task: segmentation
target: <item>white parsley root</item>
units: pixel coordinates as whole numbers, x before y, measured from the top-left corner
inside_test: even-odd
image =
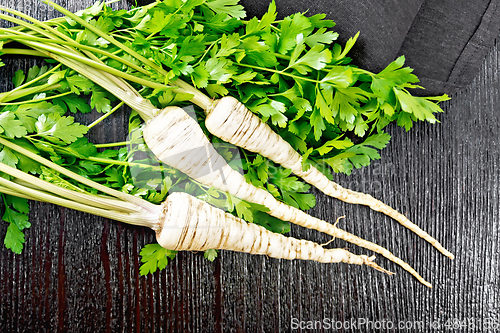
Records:
[[[174,250],[201,251],[211,249],[222,249],[248,253],[266,255],[273,258],[286,259],[297,259],[310,260],[325,263],[344,263],[370,266],[382,272],[393,274],[374,263],[374,257],[369,257],[365,255],[355,255],[344,249],[325,249],[317,243],[305,240],[301,240],[275,233],[253,223],[247,223],[243,220],[208,204],[186,193],[177,192],[169,195],[162,205],[163,210],[157,229],[157,241],[163,247]]]
[[[131,224],[148,227],[155,230],[158,242],[163,247],[172,250],[200,251],[210,249],[221,249],[256,254],[260,254],[279,259],[299,259],[316,261],[324,263],[345,263],[369,266],[387,274],[393,274],[374,263],[374,256],[356,255],[344,249],[325,249],[316,243],[284,236],[270,231],[255,224],[250,224],[186,193],[171,193],[161,205],[155,205],[145,200],[106,187],[77,175],[43,158],[39,157],[14,144],[1,139],[2,143],[6,143],[13,149],[30,157],[44,165],[96,189],[104,191],[108,196],[104,197],[80,191],[64,189],[2,163],[0,163],[0,171],[12,177],[12,181],[0,176],[0,192],[21,197],[50,203]]]
[[[348,203],[365,205],[376,211],[386,214],[427,241],[447,257],[453,259],[454,255],[447,250],[435,239],[412,222],[405,216],[389,206],[367,194],[349,190],[330,180],[312,165],[306,172],[302,168],[302,157],[291,145],[278,135],[266,124],[250,111],[241,103],[233,97],[224,97],[215,103],[214,107],[207,112],[206,127],[211,133],[225,141],[248,150],[262,155],[290,170],[295,174],[324,193],[328,195]]]
[[[398,264],[424,284],[429,285],[413,268],[386,249],[378,245],[355,236],[327,222],[314,217],[296,208],[289,206],[273,197],[269,192],[247,183],[243,175],[231,168],[224,159],[215,149],[202,131],[198,123],[182,109],[177,107],[167,107],[159,112],[154,118],[147,122],[143,130],[144,140],[153,153],[163,162],[178,169],[199,182],[229,193],[244,200],[266,206],[269,210],[267,213],[277,218],[345,240],[353,244],[366,248],[382,255],[388,259]]]

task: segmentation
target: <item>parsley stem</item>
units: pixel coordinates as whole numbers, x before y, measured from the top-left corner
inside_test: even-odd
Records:
[[[62,86],[58,83],[54,84],[46,84],[38,86],[27,88],[22,89],[14,92],[10,92],[0,93],[0,102],[6,101],[5,104],[10,101],[19,99],[27,96],[33,94],[40,93],[45,91],[49,91],[60,88]],[[23,102],[11,103],[14,104],[20,104]]]
[[[59,61],[59,59],[56,59],[55,55],[63,56],[79,62],[86,65],[93,67],[111,74],[115,76],[120,77],[133,82],[153,88],[164,89],[169,86],[154,82],[144,79],[138,77],[116,69],[85,57],[55,46],[47,45],[42,43],[36,42],[29,42],[25,41],[24,43],[33,48],[40,50],[45,51],[47,55]],[[71,68],[73,67],[67,66]]]
[[[65,48],[45,45],[46,39],[41,43],[35,40],[31,41],[27,38],[26,40],[15,40],[39,50],[41,49],[47,51],[61,54],[97,68],[104,70],[116,76],[122,77],[130,81],[150,87],[154,89],[157,88],[162,89],[166,86],[146,80],[140,78],[89,59],[72,49],[70,50]],[[50,42],[71,46],[82,49],[90,48],[95,51],[101,53],[105,52],[107,56],[124,63],[123,59],[105,51],[99,52],[94,48],[83,46],[60,32],[33,18],[18,11],[7,8],[3,8],[4,11],[17,15],[29,21],[35,22],[32,24],[0,13],[0,18],[4,19],[33,30],[48,38]],[[62,11],[70,17],[83,25],[95,33],[149,66],[161,72],[162,75],[169,75],[163,69],[137,53],[91,25],[74,14],[51,2],[46,2],[57,10]],[[127,65],[149,76],[150,73],[128,61]],[[14,33],[21,34],[19,31]],[[15,38],[12,35],[10,39]]]
[[[132,142],[128,141],[124,141],[120,142],[105,143],[101,144],[95,144],[93,145],[97,148],[108,148],[122,146],[126,146],[130,144]]]
[[[44,54],[38,51],[32,49],[16,48],[2,48],[1,50],[2,54],[7,54],[22,55],[33,56],[42,57],[45,55]]]
[[[67,199],[44,191],[38,190],[15,183],[0,176],[0,186],[8,188],[12,191],[19,193],[27,197],[35,199],[39,201],[52,203],[64,207],[81,211],[95,215],[120,221],[131,224],[146,226],[153,228],[155,225],[155,219],[159,217],[152,212],[150,214],[143,212],[138,207],[134,212],[130,213],[121,212],[102,208]],[[90,199],[91,195],[86,193],[81,193],[74,191],[80,200]],[[0,162],[0,168],[3,170],[14,169]],[[44,186],[53,185],[43,180]],[[22,177],[31,176],[23,172],[24,176]],[[157,214],[160,212],[156,209]]]
[[[193,64],[193,68],[198,66],[208,53],[211,49],[217,43],[222,39],[220,38],[216,40],[212,42],[211,41],[209,47],[206,49],[204,53],[200,58],[194,66]]]
[[[108,117],[112,114],[117,110],[122,107],[125,103],[123,101],[119,103],[113,108],[113,109],[106,113],[102,116],[97,119],[89,125],[87,127],[90,129]]]
[[[95,182],[85,177],[79,175],[53,162],[46,159],[41,156],[22,147],[10,141],[0,137],[0,144],[1,144],[47,167],[76,181],[93,188],[101,192],[128,202],[138,205],[147,211],[154,212],[155,210],[155,205],[149,203],[135,196],[121,192]]]
[[[26,195],[17,191],[11,189],[7,187],[1,186],[0,187],[0,193],[14,196],[30,200],[37,200],[31,196]]]
[[[50,0],[46,0],[45,3],[54,8],[64,15],[75,21],[92,32],[96,34],[143,63],[157,71],[161,75],[166,77],[170,74],[159,65],[148,59],[127,46],[121,43],[111,36],[105,33],[98,28],[90,24],[78,16],[59,5]],[[194,96],[190,101],[206,110],[212,105],[212,100],[197,89],[185,82],[179,79],[176,79],[172,82],[181,89],[174,89],[173,92],[182,92],[191,94]],[[134,79],[124,77],[125,79],[154,88],[160,88],[157,86],[153,87],[153,86],[137,82],[138,78]],[[163,84],[161,88],[166,88]],[[121,72],[119,73],[124,75],[126,74]],[[120,74],[116,76],[122,77]]]
[[[264,71],[275,73],[282,75],[288,76],[297,80],[306,81],[315,83],[319,83],[322,82],[315,79],[312,79],[295,75],[291,73],[286,72],[282,70],[278,70],[251,65],[242,63],[237,64],[242,67],[245,67],[259,70]]]
[[[0,39],[10,39],[15,38],[16,41],[23,40],[31,41],[35,42],[48,43],[58,45],[65,45],[100,54],[111,59],[118,61],[129,67],[134,69],[141,73],[149,76],[150,72],[139,66],[127,60],[122,57],[120,57],[113,53],[108,52],[102,49],[86,45],[80,44],[74,41],[51,40],[51,39],[35,37],[27,34],[22,35],[16,35],[15,37],[11,37],[8,35],[0,35]]]
[[[38,102],[47,100],[51,100],[53,99],[63,97],[71,94],[74,92],[69,91],[67,92],[61,93],[56,95],[52,95],[41,98],[37,98],[33,100],[28,100],[17,102],[11,102],[13,103],[5,102],[1,102],[0,105],[16,105],[29,104],[34,102]],[[45,89],[48,90],[53,90],[51,89]]]
[[[69,67],[83,75],[95,83],[106,89],[120,100],[124,102],[139,114],[145,121],[151,119],[160,110],[153,106],[149,100],[142,97],[137,91],[121,78],[110,75],[106,72],[64,57],[57,57],[53,55],[54,58]],[[163,89],[168,86],[160,85]]]
[[[92,25],[80,17],[68,10],[50,0],[47,0],[42,2],[44,2],[66,16],[80,24],[84,27],[115,46],[121,49],[146,65],[158,71],[162,76],[168,76],[168,73],[162,68],[158,65],[118,41],[98,28]]]
[[[123,202],[120,200],[114,199],[108,200],[99,196],[85,193],[83,190],[77,191],[68,189],[51,183],[4,164],[0,162],[0,171],[29,184],[28,186],[24,186],[33,188],[54,194],[61,197],[84,204],[104,209],[117,210],[128,212],[133,212],[137,211],[137,207]],[[17,184],[23,186],[23,185],[18,183],[14,180]]]
[[[38,76],[27,82],[12,90],[10,91],[12,92],[17,91],[23,89],[28,86],[32,85],[37,82],[43,79],[49,75],[56,71],[62,66],[61,64],[57,64],[57,65],[48,70],[44,73],[43,74]],[[51,89],[56,89],[56,87],[52,87]]]

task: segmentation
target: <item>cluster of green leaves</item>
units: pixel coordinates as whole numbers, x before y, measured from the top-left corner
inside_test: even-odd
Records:
[[[68,82],[71,81],[72,76],[66,75],[69,71],[55,71],[49,72],[46,66],[40,68],[35,66],[30,69],[26,75],[21,71],[17,71],[13,79],[15,89],[7,93],[0,94],[2,102],[0,108],[0,134],[3,138],[11,140],[20,146],[41,155],[46,152],[56,161],[62,163],[67,153],[77,153],[81,151],[82,143],[87,141],[82,136],[88,131],[86,127],[74,122],[74,117],[64,116],[66,111],[63,107],[71,105],[69,109],[73,112],[80,111],[86,112],[90,111],[87,102],[81,99],[71,92]],[[29,207],[26,200],[3,194],[2,198],[5,206],[5,211],[2,219],[9,223],[4,241],[5,246],[16,253],[21,253],[24,243],[23,229],[30,227],[28,220]],[[0,144],[0,162],[28,173],[44,175],[49,172],[32,160]],[[47,92],[23,94],[19,96],[16,103],[3,102],[16,96],[26,82],[35,82],[42,89],[48,86],[55,88]],[[61,105],[49,103],[45,100],[50,96],[59,101],[58,96],[69,91],[66,95],[68,104]],[[5,178],[10,178],[6,175],[1,176]],[[60,151],[60,155],[55,153]]]
[[[335,172],[349,173],[355,168],[368,165],[380,155],[374,151],[385,147],[390,138],[382,132],[389,123],[395,122],[409,131],[414,121],[421,120],[436,122],[435,113],[442,111],[437,103],[447,99],[447,95],[436,97],[414,97],[407,89],[417,88],[418,79],[409,67],[404,67],[404,57],[400,57],[376,74],[352,66],[347,55],[359,35],[350,38],[344,47],[335,43],[338,34],[331,30],[335,23],[325,18],[324,14],[309,16],[303,13],[297,13],[278,21],[275,3],[271,1],[268,11],[260,18],[254,17],[244,22],[245,12],[235,0],[166,0],[130,10],[114,10],[100,2],[78,14],[90,26],[83,25],[71,19],[60,21],[55,25],[58,32],[83,45],[96,47],[118,57],[100,57],[110,67],[142,79],[163,83],[175,82],[176,78],[184,78],[214,98],[230,94],[236,97],[271,126],[280,135],[298,149],[308,164],[318,165],[329,174],[328,166]],[[165,89],[146,89],[139,85],[145,96],[161,102]],[[126,49],[132,50],[167,71],[166,75],[141,62]],[[103,33],[122,43],[123,47],[102,38]],[[187,96],[171,97],[175,101],[183,101]],[[101,35],[88,27],[97,28]]]
[[[328,29],[335,25],[321,14],[308,17],[302,13],[297,13],[276,22],[276,6],[272,1],[267,12],[259,19],[255,17],[224,33],[210,45],[203,57],[194,68],[190,78],[197,87],[206,89],[209,94],[214,97],[230,94],[236,97],[271,126],[278,133],[295,147],[312,163],[330,166],[334,172],[350,173],[355,168],[369,165],[371,161],[380,157],[377,150],[385,147],[391,137],[382,131],[389,123],[395,122],[409,131],[414,121],[424,120],[432,123],[436,122],[435,113],[442,111],[437,103],[448,99],[447,95],[435,97],[415,97],[408,92],[409,88],[420,88],[416,84],[419,80],[408,67],[403,67],[405,58],[400,57],[376,74],[352,66],[346,56],[359,35],[350,39],[343,48],[335,42],[337,34]]]
[[[395,122],[409,131],[414,121],[421,120],[436,122],[435,113],[442,111],[437,103],[446,100],[448,96],[428,97],[411,96],[408,89],[418,88],[418,79],[409,67],[404,67],[404,57],[400,57],[376,74],[352,66],[347,55],[359,35],[349,39],[345,46],[334,43],[339,35],[330,29],[336,25],[323,14],[308,16],[303,13],[297,13],[278,21],[275,3],[271,1],[268,11],[260,18],[254,17],[244,22],[245,13],[238,1],[166,0],[128,11],[114,11],[100,3],[79,14],[88,22],[122,41],[125,45],[169,71],[166,77],[151,70],[149,77],[165,83],[180,77],[188,80],[214,98],[230,94],[236,97],[302,153],[308,164],[317,165],[329,175],[328,166],[335,172],[351,173],[352,169],[368,165],[380,156],[377,151],[386,146],[390,137],[382,131],[389,123]],[[124,58],[139,66],[144,66],[114,45],[102,42],[87,29],[69,21],[68,26],[60,25],[60,31],[72,31],[73,37],[82,43],[104,47],[111,53],[122,54]],[[109,59],[108,64],[120,70],[132,72],[139,77],[147,77],[121,62]],[[163,92],[148,91],[150,98]]]

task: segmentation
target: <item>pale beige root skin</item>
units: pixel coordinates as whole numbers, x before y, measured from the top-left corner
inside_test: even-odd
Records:
[[[262,155],[290,170],[295,174],[328,195],[348,203],[365,205],[376,211],[379,211],[391,217],[430,243],[443,254],[453,259],[454,255],[444,248],[439,242],[413,223],[402,214],[387,205],[367,194],[356,192],[342,187],[329,179],[316,168],[311,167],[306,171],[302,171],[302,157],[292,146],[278,135],[266,124],[250,111],[241,103],[233,97],[223,97],[208,112],[205,124],[207,128],[211,133],[225,141]]]
[[[163,209],[157,229],[157,241],[162,247],[172,250],[202,251],[209,249],[219,249],[265,255],[274,258],[291,260],[296,259],[310,260],[325,263],[337,263],[342,262],[350,264],[367,265],[385,273],[392,274],[373,262],[374,258],[363,255],[355,255],[344,249],[325,249],[318,244],[310,241],[297,239],[272,232],[258,225],[246,222],[188,194],[176,192],[169,195],[162,205]]]
[[[398,264],[425,285],[430,286],[413,268],[384,248],[350,234],[325,221],[315,218],[300,210],[289,206],[277,200],[268,192],[247,183],[243,175],[233,170],[215,150],[201,130],[198,123],[179,107],[168,107],[160,112],[155,118],[146,123],[143,133],[146,144],[159,159],[165,163],[180,170],[199,182],[226,192],[245,200],[263,205],[270,209],[269,214],[280,219],[308,228],[317,230],[368,249],[380,254]]]

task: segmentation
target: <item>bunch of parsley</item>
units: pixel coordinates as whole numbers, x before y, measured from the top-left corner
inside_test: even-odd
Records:
[[[13,78],[15,89],[0,94],[0,138],[51,160],[57,164],[97,182],[158,204],[165,200],[168,192],[183,191],[203,199],[248,221],[260,224],[276,232],[289,232],[289,224],[265,214],[265,207],[243,201],[230,195],[205,186],[192,180],[177,170],[162,164],[146,146],[142,137],[142,123],[137,113],[131,112],[129,119],[129,136],[125,142],[94,144],[89,142],[84,135],[112,112],[118,110],[122,103],[113,107],[113,97],[91,82],[68,69],[61,69],[59,65],[53,68],[33,66],[26,75],[20,69]],[[25,242],[23,230],[31,226],[28,220],[29,208],[27,200],[3,193],[4,210],[3,220],[8,223],[4,244],[15,253],[21,253]],[[6,146],[0,144],[0,162],[63,187],[79,191],[96,191],[47,168]],[[149,244],[143,251],[144,264],[140,271],[144,274],[154,271],[166,261],[165,253],[173,257],[175,252],[163,249],[156,244]],[[296,188],[295,198],[302,198],[313,206],[315,197],[305,192],[310,188],[285,172],[275,179],[288,185],[282,187],[285,192],[291,185]],[[78,124],[68,113],[87,113],[94,110],[106,113],[90,125]],[[238,150],[228,144],[219,146],[219,152],[236,167],[243,168]],[[207,258],[213,260],[217,253],[213,250],[205,252]],[[158,258],[158,253],[165,254],[158,260],[148,256],[151,251]],[[247,166],[250,175],[261,171]],[[1,176],[11,178],[5,174]]]
[[[417,119],[436,123],[435,112],[442,112],[437,103],[447,99],[446,95],[438,97],[413,97],[407,89],[417,88],[418,78],[404,64],[404,57],[398,58],[379,74],[371,73],[351,65],[347,54],[356,41],[357,35],[350,39],[343,47],[335,42],[339,35],[333,31],[334,23],[321,14],[310,16],[300,12],[278,21],[274,1],[262,17],[244,20],[246,13],[237,0],[165,0],[129,10],[115,10],[100,2],[77,14],[100,32],[111,36],[139,54],[168,70],[168,76],[158,73],[87,27],[69,18],[55,19],[47,23],[90,51],[100,50],[95,54],[108,66],[136,78],[130,83],[157,107],[174,105],[188,106],[189,95],[149,86],[148,82],[167,84],[179,78],[188,81],[214,98],[227,95],[235,96],[303,154],[305,164],[311,163],[331,178],[331,171],[348,173],[380,157],[378,151],[386,146],[391,137],[382,130],[393,121],[409,130]],[[114,144],[90,144],[82,135],[95,124],[85,126],[75,123],[65,112],[115,111],[114,100],[104,89],[58,64],[49,70],[45,67],[31,69],[26,76],[19,71],[14,79],[17,88],[1,96],[0,122],[1,136],[48,157],[57,163],[107,185],[142,197],[155,203],[163,201],[168,191],[186,191],[227,210],[250,222],[260,222],[273,231],[287,232],[289,225],[263,214],[265,209],[194,182],[181,173],[158,162],[143,144],[140,118],[132,112],[129,123],[129,136],[125,147],[102,150]],[[311,188],[282,168],[256,154],[221,145],[219,150],[236,169],[238,163],[250,183],[266,189],[287,204],[306,210],[315,205],[315,197],[307,191]],[[6,211],[3,219],[9,223],[5,244],[18,254],[24,241],[22,230],[28,226],[26,202],[5,195]],[[29,161],[4,147],[0,154],[0,161],[63,186],[80,186]],[[144,249],[144,272],[153,271],[167,263],[164,255],[173,255],[153,245]],[[204,115],[196,109],[193,114],[203,127]],[[44,36],[32,33],[30,39],[43,41]],[[213,143],[222,143],[205,131]],[[16,53],[4,47],[4,53]],[[215,253],[209,252],[206,257],[213,258]]]

